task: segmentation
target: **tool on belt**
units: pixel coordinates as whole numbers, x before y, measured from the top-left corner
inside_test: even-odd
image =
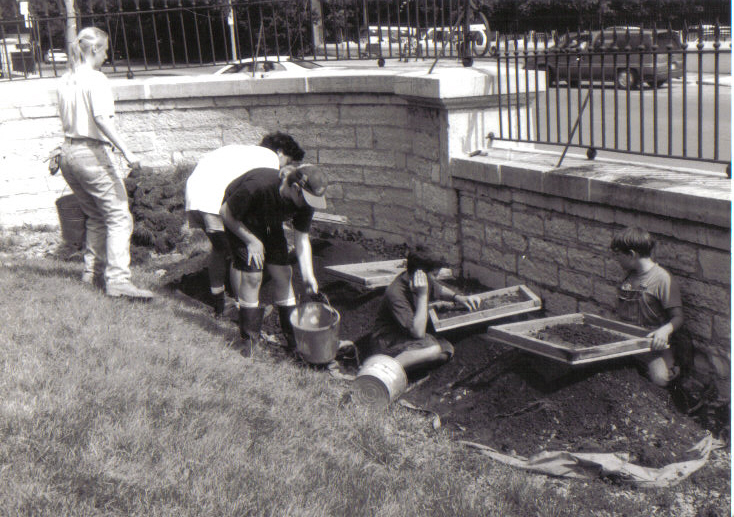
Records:
[[[51,151],[49,155],[44,161],[48,161],[48,168],[50,175],[55,175],[60,169],[62,150],[61,146],[58,146]]]

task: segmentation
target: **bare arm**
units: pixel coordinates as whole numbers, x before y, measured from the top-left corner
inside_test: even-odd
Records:
[[[122,153],[132,168],[135,168],[139,166],[139,159],[132,153],[119,133],[116,126],[113,116],[95,116],[95,122],[100,130]]]
[[[305,232],[296,231],[295,232],[295,247],[301,273],[304,282],[314,293],[318,293],[318,285],[313,270],[312,251],[309,234]]]
[[[428,281],[425,272],[418,270],[414,274],[410,282],[411,291],[415,294],[415,311],[409,331],[412,337],[419,339],[424,337],[426,333],[427,320],[428,316]]]
[[[240,239],[247,244],[248,254],[248,266],[254,260],[257,267],[262,268],[264,264],[264,247],[262,243],[244,224],[234,217],[226,201],[220,209],[220,214],[226,227]]]
[[[669,322],[647,335],[653,338],[652,349],[658,350],[668,347],[669,337],[674,331],[679,329],[682,325],[684,320],[683,312],[681,307],[673,307],[667,311],[670,318]]]
[[[470,296],[464,296],[457,293],[451,289],[436,281],[437,288],[436,297],[441,300],[452,301],[465,306],[468,309],[472,311],[478,309],[481,302],[478,296],[474,295]]]

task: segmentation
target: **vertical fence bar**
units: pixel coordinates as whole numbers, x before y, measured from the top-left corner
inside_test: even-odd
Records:
[[[199,65],[203,65],[203,59],[199,26],[199,16],[196,7],[192,7],[191,14],[192,12],[193,22],[196,38],[196,42],[199,59]]]
[[[638,79],[639,97],[640,107],[639,111],[640,129],[640,152],[644,152],[645,146],[645,138],[644,123],[645,119],[644,100],[644,58],[646,54],[645,49],[643,33],[642,27],[640,30],[640,43],[638,47],[640,62],[640,76]]]
[[[659,49],[657,32],[657,28],[654,24],[653,29],[652,53],[653,71],[653,136],[653,153],[658,155],[658,80],[657,76],[658,58],[658,49]],[[668,70],[669,75],[670,70]]]
[[[606,81],[605,70],[606,56],[605,33],[603,29],[599,37],[601,38],[599,50],[601,53],[598,57],[600,63],[602,80],[601,79],[600,100],[601,128],[601,146],[602,148],[606,147]]]
[[[703,108],[703,87],[702,83],[703,75],[703,59],[705,54],[703,53],[704,43],[703,24],[699,23],[699,37],[697,45],[696,44],[698,61],[697,66],[697,120],[697,157],[702,158],[702,144],[703,122],[702,116]]]
[[[681,120],[682,128],[681,136],[682,142],[682,156],[687,157],[687,79],[687,41],[684,45],[684,51],[682,54],[682,64],[683,74],[681,102],[682,102],[682,122]],[[684,30],[687,37],[687,25],[684,21]]]
[[[532,119],[529,92],[530,85],[527,72],[524,74],[525,78],[525,105],[526,127],[526,139],[530,140],[532,132],[530,124]],[[527,33],[523,33],[523,39],[524,47],[523,51],[524,59],[524,67],[527,71],[528,53],[528,43]],[[489,45],[489,33],[486,36],[486,45]]]
[[[140,7],[139,0],[135,0],[135,6],[136,16],[138,28],[140,35],[140,41],[144,64],[144,69],[148,71],[148,64],[146,48],[145,49],[144,33],[142,25]]]
[[[522,111],[521,105],[519,72],[519,60],[518,39],[518,35],[516,32],[514,42],[515,46],[514,51],[515,82],[515,97],[516,107],[515,105],[516,119],[518,124],[517,133],[517,137],[519,140],[522,136],[521,109]],[[471,38],[470,40],[470,51],[471,53]],[[469,16],[467,12],[467,19]]]
[[[125,48],[128,72],[128,77],[132,77],[132,73],[130,61],[129,44],[127,36],[127,32],[126,28],[125,19],[123,12],[122,0],[118,0],[118,7],[119,19],[122,33],[123,37],[123,43]]]
[[[673,130],[673,126],[672,79],[670,75],[672,68],[672,51],[673,47],[672,40],[667,44],[668,68],[668,78],[667,85],[668,89],[667,102],[667,150],[668,154],[672,154],[672,145],[673,141],[672,136]],[[686,42],[681,42],[683,46],[681,53],[685,53]],[[672,27],[669,22],[669,33],[672,33]],[[683,79],[683,83],[686,80],[684,72]]]
[[[504,133],[503,130],[503,119],[502,115],[503,111],[502,90],[502,63],[503,53],[499,53],[497,60],[497,77],[498,93],[498,112],[499,134],[499,138],[503,138]],[[453,36],[451,39],[453,40]]]
[[[149,0],[151,16],[152,26],[154,34],[155,44],[156,56],[158,63],[159,70],[162,66],[162,64],[159,39],[157,27],[157,20],[156,13],[154,7],[153,0]]]
[[[719,160],[719,95],[720,91],[719,86],[719,55],[721,43],[720,40],[721,30],[718,18],[715,25],[714,44],[713,43],[714,51],[714,139],[714,160]]]
[[[214,64],[216,63],[216,54],[211,16],[211,9],[206,9],[206,19],[209,38],[210,47],[211,51],[211,63]]]

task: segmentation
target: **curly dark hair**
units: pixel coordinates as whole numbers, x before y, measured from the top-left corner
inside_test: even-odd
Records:
[[[293,138],[292,136],[281,132],[276,132],[265,135],[259,145],[267,148],[275,152],[280,149],[284,154],[290,156],[293,161],[302,161],[305,155],[304,151]]]
[[[407,255],[406,268],[409,275],[412,276],[417,270],[421,270],[427,273],[431,272],[446,266],[445,261],[443,260],[436,254],[424,246],[418,245],[410,250]]]

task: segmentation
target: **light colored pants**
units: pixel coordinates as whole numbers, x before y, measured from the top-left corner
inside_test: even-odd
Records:
[[[129,210],[127,192],[117,163],[110,146],[90,141],[63,145],[61,168],[63,176],[78,199],[82,210],[87,217],[86,224],[86,244],[84,254],[84,272],[99,275],[104,274],[106,285],[130,282],[130,239],[133,227],[133,220]]]

